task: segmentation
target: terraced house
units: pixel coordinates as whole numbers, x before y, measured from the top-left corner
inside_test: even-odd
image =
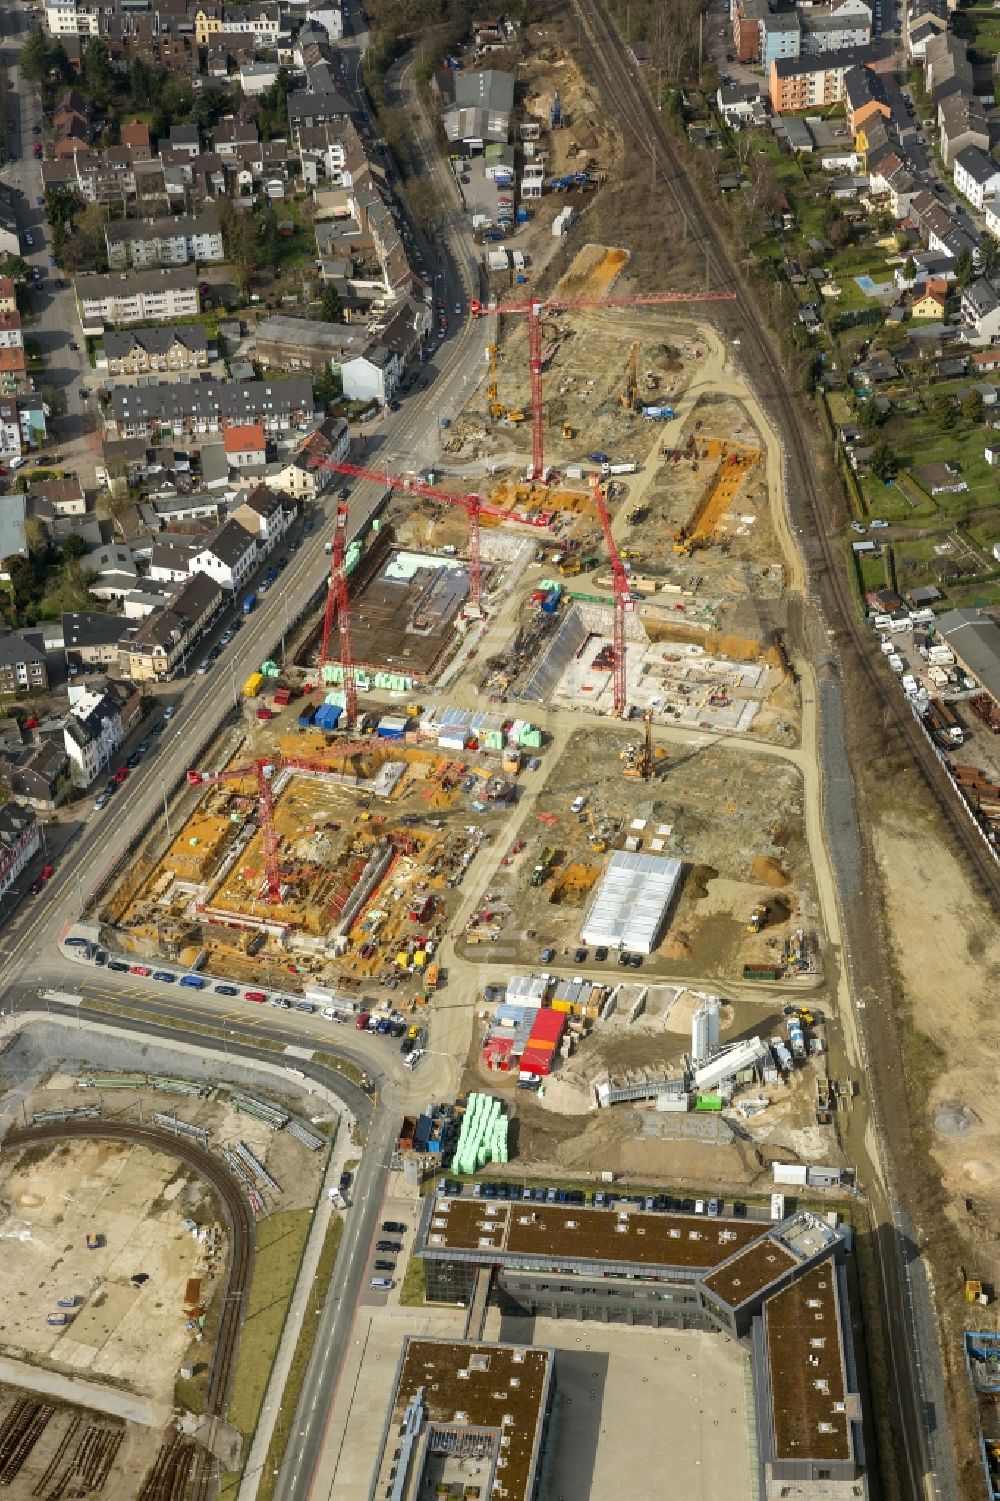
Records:
[[[104,364],[109,374],[138,376],[160,371],[177,372],[208,368],[209,351],[205,329],[201,324],[159,328],[154,327],[107,333],[104,338]]]

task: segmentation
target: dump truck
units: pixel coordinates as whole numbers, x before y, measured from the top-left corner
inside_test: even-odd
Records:
[[[549,871],[554,857],[554,850],[545,847],[542,852],[540,859],[532,871],[529,884],[533,887],[541,886]]]
[[[264,683],[264,678],[263,674],[259,672],[255,672],[248,677],[244,682],[242,691],[244,699],[255,698],[259,693]]]
[[[429,966],[426,974],[425,981],[426,989],[430,994],[437,990],[440,980],[440,972],[439,967],[436,963]]]
[[[747,931],[751,933],[760,933],[766,924],[768,915],[768,909],[765,903],[757,903],[752,910],[747,921]]]

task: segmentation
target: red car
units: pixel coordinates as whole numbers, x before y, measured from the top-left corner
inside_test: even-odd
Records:
[[[48,881],[54,874],[54,866],[47,864],[43,868],[40,874],[40,879],[44,882]]]
[[[146,977],[152,973],[150,966],[142,964],[132,964],[129,968],[129,973]]]
[[[116,783],[121,784],[129,777],[129,768],[126,766],[122,766],[114,775],[113,779]]]
[[[246,990],[243,994],[246,1001],[262,1004],[266,1002],[266,996],[264,992],[257,990]]]

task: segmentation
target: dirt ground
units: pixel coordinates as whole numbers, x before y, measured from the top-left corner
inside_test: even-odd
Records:
[[[580,926],[611,849],[622,848],[627,837],[638,838],[644,851],[683,859],[685,882],[659,948],[645,963],[652,975],[717,977],[721,984],[741,977],[744,963],[775,963],[785,940],[801,927],[813,954],[821,948],[817,909],[804,838],[799,777],[794,767],[746,747],[734,748],[715,742],[667,752],[651,782],[625,779],[617,753],[629,740],[604,728],[577,731],[549,775],[537,805],[537,816],[519,852],[507,851],[487,898],[490,927],[515,963],[536,963],[541,947],[552,946],[561,954],[571,953],[578,943]],[[747,916],[758,901],[768,904],[768,925],[759,936],[746,933]],[[551,850],[550,870],[540,887],[530,885],[532,872]],[[581,814],[571,813],[570,804],[580,794],[589,801]],[[608,845],[603,853],[591,847],[591,835]]]
[[[1000,1115],[996,1064],[1000,1033],[994,1002],[1000,972],[1000,940],[993,915],[972,889],[964,869],[938,836],[933,824],[906,809],[880,818],[874,843],[886,886],[887,911],[893,934],[896,962],[909,1004],[909,1022],[926,1041],[934,1068],[924,1110],[930,1150],[942,1176],[948,1215],[955,1230],[973,1253],[969,1273],[995,1285],[1000,1283]],[[961,1291],[956,1278],[953,1290],[956,1299]]]
[[[179,1364],[192,1343],[185,1313],[185,1292],[190,1278],[200,1280],[199,1303],[207,1307],[226,1262],[215,1203],[201,1183],[169,1157],[135,1146],[96,1141],[67,1143],[48,1149],[32,1148],[5,1158],[0,1176],[1,1236],[4,1243],[4,1294],[0,1318],[0,1345],[7,1355],[62,1371],[124,1384],[169,1411]],[[49,1327],[46,1317],[57,1312],[58,1298],[76,1299],[66,1328]],[[214,1232],[204,1243],[180,1225],[186,1217]],[[88,1232],[102,1238],[98,1249],[87,1249]]]
[[[138,1478],[146,1471],[156,1454],[160,1436],[135,1424],[124,1424],[84,1408],[73,1408],[10,1388],[0,1387],[0,1444],[26,1400],[48,1414],[42,1430],[24,1458],[16,1475],[5,1483],[5,1495],[12,1501],[53,1494],[55,1484],[65,1475],[67,1489],[60,1494],[121,1501],[138,1493]],[[103,1455],[96,1469],[87,1468],[86,1454],[96,1447]]]

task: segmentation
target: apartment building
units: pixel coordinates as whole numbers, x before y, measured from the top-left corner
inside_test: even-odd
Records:
[[[17,802],[9,802],[0,807],[0,897],[6,893],[41,847],[41,835],[38,820],[33,809]]]
[[[314,401],[311,380],[300,376],[269,381],[206,381],[114,389],[105,412],[105,435],[107,439],[146,438],[161,435],[175,440],[224,431],[227,426],[261,423],[269,436],[311,426],[314,419]]]
[[[41,631],[12,631],[0,637],[0,694],[15,694],[35,691],[40,692],[47,691],[48,685],[47,663]]]
[[[135,682],[161,681],[170,677],[177,665],[216,615],[224,599],[224,591],[219,583],[202,571],[195,571],[165,603],[153,609],[135,629],[134,634],[123,642],[121,650],[121,669]]]
[[[0,349],[23,349],[23,336],[21,320],[19,313],[15,311],[0,311]]]
[[[202,205],[197,215],[169,216],[145,220],[117,220],[106,224],[105,235],[109,267],[120,270],[130,266],[140,269],[156,266],[181,266],[191,262],[204,263],[223,261],[225,252],[218,211],[212,203]]]
[[[106,275],[88,273],[77,276],[75,290],[82,329],[89,334],[99,334],[106,325],[143,323],[194,317],[201,311],[197,277],[193,268],[186,266]]]

